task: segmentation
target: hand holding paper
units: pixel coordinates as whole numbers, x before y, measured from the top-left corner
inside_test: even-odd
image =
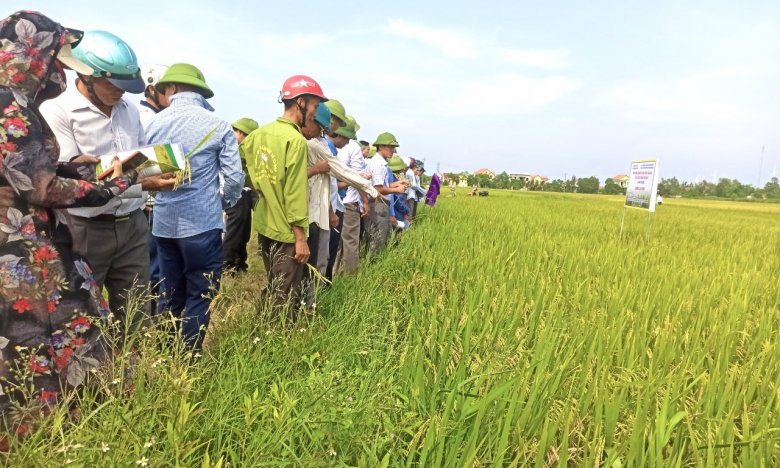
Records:
[[[70,162],[75,163],[89,163],[96,164],[100,162],[100,159],[96,157],[88,155],[81,155],[72,159]]]
[[[115,168],[114,158],[118,158],[121,162],[121,167],[123,171],[138,169],[139,178],[146,178],[164,173],[172,173],[184,171],[185,162],[179,144],[159,144],[121,152],[99,156],[96,170],[99,179],[103,179],[111,175]]]
[[[122,176],[123,172],[122,162],[116,155],[112,161],[112,171],[109,180],[112,180]]]

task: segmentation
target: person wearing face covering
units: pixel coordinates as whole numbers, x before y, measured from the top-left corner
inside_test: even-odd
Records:
[[[35,12],[18,12],[0,22],[0,184],[0,431],[25,435],[35,430],[34,414],[47,414],[46,407],[59,399],[60,393],[81,386],[86,373],[109,355],[101,339],[100,324],[112,318],[86,260],[71,249],[71,238],[56,227],[55,208],[103,206],[136,182],[137,172],[129,171],[110,180],[96,182],[95,163],[70,162],[58,163],[59,146],[53,132],[37,109],[41,103],[62,93],[66,86],[63,64],[85,75],[93,71],[70,54],[82,36],[81,32],[67,29],[47,17]],[[39,407],[40,411],[19,410],[24,407]]]

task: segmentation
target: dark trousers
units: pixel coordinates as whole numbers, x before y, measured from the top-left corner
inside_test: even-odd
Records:
[[[416,217],[417,201],[413,199],[409,198],[406,201],[407,206],[409,209],[409,213],[410,217],[412,220]]]
[[[151,293],[152,297],[151,302],[151,312],[156,314],[157,306],[157,298],[159,295],[159,285],[161,280],[160,267],[158,257],[157,241],[152,232],[153,222],[153,210],[144,211],[144,213],[147,217],[149,229],[147,244],[149,255],[149,276]]]
[[[307,243],[310,253],[308,261],[308,266],[304,267],[302,276],[303,286],[305,290],[306,304],[308,309],[315,301],[316,290],[318,287],[318,279],[314,272],[317,268],[319,257],[323,252],[321,250],[321,242],[324,236],[328,235],[330,231],[324,231],[315,223],[310,223],[309,228],[309,234],[307,239]]]
[[[299,307],[302,298],[302,277],[305,265],[295,261],[295,244],[279,242],[258,234],[258,240],[260,252],[268,278],[268,283],[266,291],[266,297],[271,297],[275,308],[280,313],[287,307],[287,320],[296,321]]]
[[[140,209],[130,214],[128,218],[117,221],[106,221],[72,216],[69,223],[71,230],[75,251],[82,254],[88,260],[95,281],[101,291],[104,286],[108,292],[109,307],[118,319],[129,322],[134,327],[144,323],[144,314],[149,314],[149,303],[145,300],[148,295],[150,260],[148,248],[148,222]],[[132,297],[145,299],[136,306],[132,316],[127,316],[128,305],[129,299]]]
[[[159,311],[169,311],[175,318],[182,319],[181,332],[188,348],[198,350],[201,346],[210,320],[209,309],[213,297],[218,293],[222,270],[223,255],[221,229],[216,229],[193,236],[184,238],[171,238],[157,237],[158,251],[162,277],[161,294],[159,301]]]
[[[254,191],[248,190],[243,190],[239,199],[235,206],[224,210],[227,216],[226,231],[223,241],[223,268],[225,271],[232,270],[238,272],[246,271],[248,268],[247,259],[248,261],[247,245],[251,237],[252,212],[257,196]]]
[[[344,212],[336,211],[336,215],[338,216],[339,220],[338,226],[330,231],[329,250],[329,256],[325,275],[328,280],[332,282],[333,275],[333,271],[336,261],[341,240],[341,232],[343,228]]]

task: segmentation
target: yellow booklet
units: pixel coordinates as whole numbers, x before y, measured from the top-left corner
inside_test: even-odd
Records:
[[[171,143],[166,143],[110,154],[99,156],[100,161],[95,169],[99,180],[110,176],[113,172],[113,157],[118,157],[122,163],[122,170],[127,171],[138,168],[138,177],[143,178],[165,173],[179,172],[185,169],[186,162],[179,144]]]

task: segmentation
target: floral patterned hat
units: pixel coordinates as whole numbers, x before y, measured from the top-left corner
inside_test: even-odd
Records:
[[[77,45],[83,36],[83,32],[66,28],[40,13],[29,11],[20,11],[0,21],[0,86],[8,86],[31,99],[35,99],[41,91],[51,86],[59,86],[58,93],[65,89],[64,74],[57,60],[60,50],[64,52],[62,60],[65,65],[75,69],[85,66],[73,58],[68,52]],[[46,90],[48,94],[55,90]]]

